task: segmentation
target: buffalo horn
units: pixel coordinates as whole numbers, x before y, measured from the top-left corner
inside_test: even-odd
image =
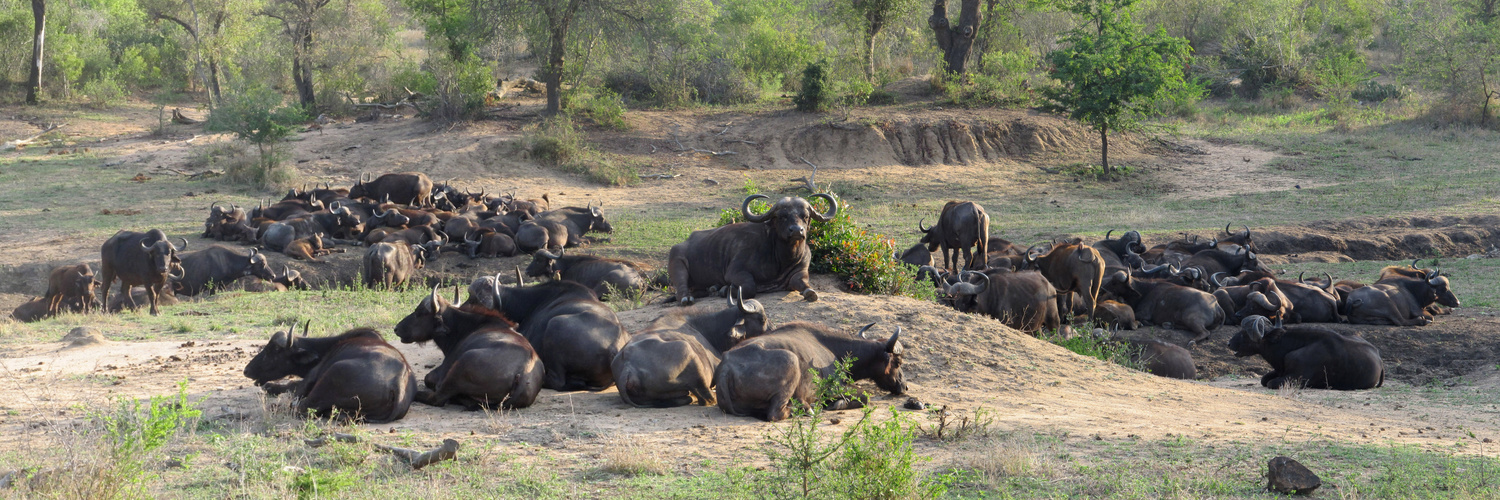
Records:
[[[1332,277],[1325,271],[1325,282],[1318,284],[1319,288],[1322,288],[1323,290],[1327,291],[1332,287],[1333,281]]]
[[[1430,275],[1430,278],[1428,279],[1428,283],[1433,286],[1439,286],[1439,279],[1442,278],[1442,271],[1436,271]]]
[[[826,193],[818,193],[811,196],[812,199],[822,198],[828,201],[830,205],[830,209],[826,213],[819,214],[815,212],[812,217],[819,222],[827,222],[833,219],[838,213],[840,209],[838,202],[834,197]]]
[[[736,296],[735,292],[740,290],[740,286],[736,285],[732,287],[731,292],[726,294],[727,304],[732,307],[738,307],[739,305],[736,301]]]
[[[518,286],[525,286],[524,281],[523,275],[519,266],[519,265],[515,266],[515,271],[517,278],[518,282]],[[497,287],[498,285],[498,279],[497,280]],[[498,278],[498,273],[496,277]]]
[[[870,323],[859,330],[857,334],[858,338],[869,339],[866,332],[878,323]]]
[[[438,301],[439,299],[438,290],[441,284],[433,286],[431,293],[429,297],[429,302],[431,303],[434,313],[438,314],[442,312],[440,303]]]
[[[496,311],[500,311],[502,306],[501,289],[501,274],[497,272],[497,273],[493,278],[492,289],[493,303],[491,308]],[[517,266],[518,274],[518,280],[520,279],[519,266]],[[518,282],[518,285],[523,284]]]
[[[282,275],[283,278],[287,277],[290,273],[290,269],[289,266],[284,264],[284,267]]]
[[[1170,266],[1167,264],[1159,264],[1161,265],[1152,266],[1148,267],[1144,266],[1139,270],[1145,274],[1152,274],[1156,273],[1165,267]]]
[[[1229,231],[1230,225],[1231,224],[1227,223],[1224,229],[1224,233],[1230,235],[1234,234]]]
[[[467,243],[479,243],[481,240],[478,238],[472,240],[468,237],[472,235],[478,236],[478,231],[474,231],[464,235],[464,241]]]
[[[211,211],[218,213],[223,213],[222,209],[218,209],[218,205],[222,203],[221,201],[216,201],[211,204]]]
[[[1113,230],[1112,229],[1108,231],[1107,231],[1106,235],[1105,240],[1109,240],[1111,239],[1111,235]]]
[[[919,219],[918,227],[920,232],[925,233],[929,232],[930,228],[924,227],[925,217]]]
[[[749,306],[743,296],[743,287],[736,286],[734,290],[734,294],[738,303],[738,306],[742,312],[748,314],[755,313],[758,309]]]
[[[1243,226],[1244,230],[1242,234],[1248,239],[1250,235],[1250,231],[1247,225]]]
[[[977,295],[986,291],[990,283],[990,279],[987,274],[982,272],[966,271],[970,277],[976,275],[982,278],[983,284],[975,289],[974,294]],[[960,279],[967,283],[969,282],[967,277],[961,272]]]
[[[1217,287],[1223,287],[1223,286],[1219,278],[1220,275],[1228,274],[1224,272],[1213,273],[1210,277],[1210,281]]]
[[[179,238],[183,241],[181,246],[174,249],[178,252],[180,252],[185,251],[188,245],[187,239],[183,238]]]
[[[1299,272],[1297,283],[1299,283],[1300,284],[1304,282],[1304,278],[1303,276],[1305,272]]]
[[[885,347],[886,352],[897,355],[901,354],[904,349],[899,340],[899,338],[902,332],[902,328],[898,325],[896,328],[896,332],[887,340]]]
[[[1261,292],[1253,292],[1248,295],[1247,299],[1268,310],[1277,310],[1276,306],[1272,305],[1267,296]]]
[[[769,211],[765,214],[757,215],[750,213],[750,204],[757,199],[765,199],[770,200],[769,196],[761,194],[756,194],[747,197],[742,203],[742,213],[747,221],[757,223],[764,222],[769,219]]]
[[[1411,265],[1409,266],[1415,269],[1421,269],[1418,267],[1418,263],[1420,259],[1419,257],[1418,259],[1414,259]]]
[[[1264,335],[1271,327],[1270,321],[1263,316],[1253,315],[1244,319],[1240,325],[1242,330],[1252,342],[1258,343],[1262,341]]]
[[[309,319],[304,323],[303,334],[300,336],[304,338],[308,337],[308,333],[310,328],[310,324],[311,320]]]
[[[555,254],[551,252],[548,249],[544,248],[536,251],[535,254],[546,258],[555,260],[561,258],[561,254],[562,250],[560,248],[559,253]]]

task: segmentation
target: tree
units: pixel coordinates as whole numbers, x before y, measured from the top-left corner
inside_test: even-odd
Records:
[[[283,96],[269,88],[259,87],[232,95],[211,112],[207,126],[209,130],[230,132],[256,146],[258,154],[257,168],[253,172],[239,173],[239,177],[267,187],[275,184],[278,179],[274,174],[279,162],[275,153],[276,145],[295,133],[295,125],[307,120],[302,108],[282,106]],[[229,172],[232,177],[237,173]]]
[[[31,104],[39,104],[39,97],[43,59],[43,50],[45,34],[46,14],[46,7],[45,0],[31,0],[34,24],[33,33],[33,52],[27,84],[27,92],[26,103]]]
[[[309,111],[314,110],[316,104],[313,82],[313,65],[314,33],[319,11],[329,4],[331,0],[273,0],[261,14],[281,21],[283,32],[293,46],[292,71],[293,81],[302,107]]]
[[[873,81],[875,73],[874,54],[876,37],[891,23],[897,21],[917,5],[917,0],[843,0],[835,3],[841,19],[852,28],[861,31],[863,35],[863,54],[866,77]]]
[[[1068,32],[1062,40],[1066,47],[1048,54],[1052,76],[1062,84],[1045,90],[1049,110],[1065,113],[1071,118],[1086,123],[1100,133],[1102,166],[1107,174],[1113,172],[1108,156],[1109,132],[1138,129],[1141,120],[1153,112],[1155,103],[1175,99],[1195,99],[1202,90],[1184,80],[1184,70],[1191,61],[1190,48],[1185,39],[1168,36],[1162,28],[1148,34],[1132,18],[1132,11],[1138,0],[1058,0],[1057,7],[1082,17],[1087,23]]]
[[[233,22],[234,10],[233,0],[140,0],[141,7],[152,20],[167,21],[182,27],[193,43],[194,55],[197,60],[195,66],[198,77],[209,91],[210,104],[216,104],[222,99],[220,79],[220,65],[221,55],[219,49],[223,32],[227,23]]]
[[[1466,5],[1456,0],[1403,4],[1391,22],[1392,30],[1402,45],[1402,62],[1400,66],[1405,76],[1426,88],[1444,93],[1443,104],[1455,110],[1477,112],[1480,124],[1488,125],[1493,103],[1500,99],[1500,23],[1487,10],[1487,1]]]
[[[934,0],[933,13],[929,20],[929,27],[934,31],[938,47],[944,51],[945,68],[949,74],[963,74],[966,70],[966,64],[980,24],[979,0],[961,0],[960,13],[957,27],[952,27],[947,12],[947,0]]]

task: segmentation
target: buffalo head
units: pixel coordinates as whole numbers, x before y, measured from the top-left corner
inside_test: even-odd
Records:
[[[875,382],[878,387],[893,394],[903,394],[907,389],[901,369],[903,346],[899,339],[902,332],[901,326],[897,326],[896,331],[890,338],[885,340],[883,351],[869,359],[861,359],[855,363],[864,367],[856,373],[850,373],[856,377],[867,376]],[[874,340],[867,335],[867,331],[876,324],[872,323],[860,329],[858,336],[863,339]]]
[[[590,227],[583,230],[586,232],[595,232],[612,233],[612,227],[605,219],[602,212],[602,201],[599,206],[590,206]]]
[[[254,276],[264,280],[271,281],[275,279],[275,274],[269,266],[268,262],[264,254],[259,253],[258,249],[252,249],[249,258],[249,263],[244,272],[243,276]]]
[[[1430,287],[1433,301],[1444,306],[1451,307],[1459,307],[1460,303],[1455,294],[1449,289],[1449,280],[1440,270],[1429,273],[1423,269],[1420,273],[1427,282]]]
[[[1243,319],[1240,324],[1241,330],[1230,339],[1229,346],[1236,357],[1246,357],[1255,355],[1261,352],[1262,345],[1280,329],[1282,325],[1279,321],[1273,324],[1271,320],[1263,316],[1253,315]]]
[[[180,247],[174,246],[170,241],[162,240],[148,246],[144,240],[140,243],[142,250],[145,251],[155,271],[174,280],[182,278],[183,272],[180,259],[177,254],[187,249],[187,242],[184,238]]]
[[[293,270],[288,266],[284,265],[283,273],[271,280],[284,286],[289,290],[295,289],[298,290],[307,290],[310,288],[308,284],[302,277],[299,271]]]
[[[827,222],[833,219],[839,211],[839,205],[832,196],[824,193],[817,193],[809,198],[825,198],[831,206],[827,213],[817,213],[807,200],[799,197],[785,197],[775,202],[765,214],[753,214],[750,210],[751,203],[758,199],[771,199],[767,196],[759,194],[749,196],[742,202],[742,213],[748,222],[769,224],[777,237],[783,240],[792,242],[805,241],[811,220]]]
[[[738,308],[741,316],[732,329],[730,336],[737,340],[741,340],[758,336],[771,328],[770,322],[763,306],[760,302],[754,299],[747,300],[743,298],[743,290],[736,285],[727,296],[728,306]]]
[[[318,362],[319,357],[316,353],[299,347],[298,342],[299,337],[295,336],[295,324],[285,332],[278,331],[253,359],[246,365],[243,374],[255,381],[256,386],[297,373],[303,373]],[[304,324],[303,333],[300,338],[306,338],[310,320]]]
[[[446,335],[448,331],[443,319],[443,312],[452,305],[447,299],[438,293],[439,286],[435,285],[431,293],[418,304],[414,311],[401,320],[395,327],[395,332],[400,339],[402,343],[421,343]]]

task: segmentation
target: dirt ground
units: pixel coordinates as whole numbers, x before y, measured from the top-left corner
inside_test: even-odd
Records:
[[[515,192],[525,197],[549,193],[558,206],[603,201],[608,212],[641,213],[666,205],[718,211],[724,198],[737,195],[742,172],[780,169],[790,177],[809,173],[808,163],[819,165],[819,180],[857,182],[876,173],[886,179],[930,179],[934,168],[954,177],[983,169],[1036,167],[1027,163],[1042,159],[1055,163],[1088,156],[1094,136],[1073,124],[1027,111],[902,108],[881,115],[815,116],[789,112],[631,111],[632,131],[597,133],[600,148],[639,163],[641,173],[681,175],[628,187],[604,187],[536,165],[517,144],[536,111],[532,102],[492,119],[452,128],[401,116],[370,123],[340,122],[293,142],[292,159],[306,181],[349,185],[363,173],[417,169],[466,189]],[[773,321],[814,320],[849,330],[875,320],[886,334],[898,324],[907,332],[906,372],[911,396],[964,411],[988,407],[1004,429],[1056,430],[1079,435],[1160,437],[1184,435],[1209,441],[1316,435],[1344,441],[1441,445],[1500,436],[1493,411],[1450,408],[1434,419],[1375,391],[1290,397],[1254,385],[1265,365],[1258,358],[1234,359],[1223,345],[1235,329],[1221,328],[1196,353],[1205,383],[1162,379],[1078,355],[983,319],[913,299],[846,294],[832,278],[819,276],[823,299],[813,304],[778,295],[762,297]],[[237,419],[261,410],[263,399],[240,371],[271,331],[250,338],[187,342],[132,342],[73,347],[58,343],[0,347],[0,390],[12,395],[0,408],[0,448],[15,446],[81,416],[77,407],[110,397],[164,394],[186,377],[210,419]],[[498,415],[416,405],[406,419],[371,430],[410,430],[436,437],[482,433],[551,446],[579,456],[596,453],[605,443],[562,439],[571,433],[625,435],[668,454],[731,458],[763,441],[765,424],[697,406],[660,410],[630,409],[611,389],[597,393],[544,393],[534,407]],[[1297,226],[1256,228],[1256,240],[1268,261],[1406,258],[1411,255],[1483,253],[1500,241],[1500,216],[1342,220]],[[1382,347],[1394,386],[1413,386],[1462,378],[1481,387],[1500,386],[1500,322],[1491,311],[1461,309],[1425,328],[1334,326],[1361,335]],[[119,113],[118,121],[70,120],[67,137],[90,144],[105,171],[175,176],[203,144],[230,139],[182,129],[165,138],[148,137],[155,112],[139,108]],[[1218,189],[1252,193],[1311,185],[1267,167],[1276,154],[1238,145],[1196,141],[1184,143],[1208,154],[1161,153],[1142,141],[1122,140],[1117,148],[1123,158],[1146,159],[1177,175],[1175,197],[1207,196],[1187,188],[1198,178],[1230,179]],[[46,270],[55,263],[97,259],[99,241],[26,225],[0,236],[0,307],[10,308],[43,290]],[[345,283],[352,278],[357,253],[329,256],[325,264],[287,264],[327,284]],[[67,118],[23,116],[23,110],[0,114],[0,139],[31,135],[41,123]],[[425,278],[466,280],[474,273],[465,257],[443,257],[423,273]],[[441,359],[435,346],[402,346],[419,376]],[[660,315],[665,306],[653,305],[619,314],[632,331]],[[1186,343],[1185,333],[1141,330],[1132,335]],[[904,397],[877,399],[881,404],[900,404]],[[1341,425],[1308,427],[1314,421]],[[1002,180],[989,189],[1008,189]]]

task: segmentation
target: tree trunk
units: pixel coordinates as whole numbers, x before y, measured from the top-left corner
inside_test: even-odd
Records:
[[[864,56],[866,64],[866,75],[868,80],[873,83],[875,79],[875,63],[874,59],[875,41],[880,29],[878,25],[872,24],[867,30]]]
[[[980,20],[980,0],[961,0],[959,22],[958,26],[951,26],[947,14],[947,0],[934,0],[933,13],[929,20],[929,25],[934,31],[937,44],[944,52],[944,60],[946,69],[949,74],[963,74],[966,70],[966,65],[977,31]]]
[[[566,51],[566,42],[572,19],[577,10],[585,0],[569,0],[564,10],[560,12],[552,8],[547,8],[546,13],[549,21],[550,43],[547,74],[544,82],[547,92],[547,102],[544,114],[551,116],[556,115],[561,112],[561,106],[560,95]]]
[[[300,105],[309,112],[315,110],[315,97],[313,85],[313,78],[310,57],[311,47],[313,43],[313,37],[311,29],[311,16],[302,26],[303,33],[297,42],[298,47],[294,51],[293,71],[294,83],[298,92]]]
[[[34,22],[33,54],[27,84],[27,92],[26,103],[31,104],[38,104],[41,81],[41,77],[43,62],[43,51],[45,34],[46,8],[45,0],[31,0]]]
[[[1109,163],[1109,152],[1108,127],[1100,127],[1102,150],[1102,165],[1104,173],[1108,175],[1113,173]]]
[[[221,89],[218,74],[219,72],[216,58],[210,57],[208,61],[208,78],[209,90],[211,94],[211,104],[217,105],[221,100]]]

